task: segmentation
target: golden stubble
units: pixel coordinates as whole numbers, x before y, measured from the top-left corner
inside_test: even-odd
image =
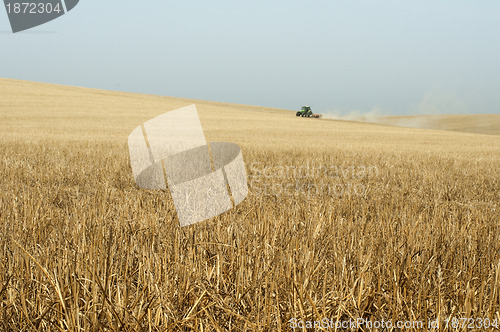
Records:
[[[0,329],[6,330],[249,331],[289,330],[292,317],[305,321],[354,319],[417,321],[467,317],[500,319],[500,136],[405,128],[353,122],[298,118],[288,110],[105,91],[0,79]],[[137,125],[157,115],[192,103],[196,103],[207,141],[228,141],[240,144],[247,167],[250,194],[238,207],[220,216],[181,230],[168,192],[141,190],[134,183],[128,159],[127,136]]]

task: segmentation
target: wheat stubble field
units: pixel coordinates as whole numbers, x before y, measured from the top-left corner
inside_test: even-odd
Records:
[[[339,322],[361,318],[372,321],[428,321],[472,317],[500,321],[500,136],[404,128],[352,122],[297,118],[291,111],[258,107],[78,88],[12,80],[0,80],[0,330],[143,331],[269,331],[290,330],[290,320],[317,321],[326,318]],[[135,185],[129,163],[127,136],[135,127],[154,116],[195,102],[208,141],[231,141],[241,146],[247,169],[250,194],[238,207],[214,219],[181,230],[168,191],[141,190]],[[438,330],[461,330],[442,325]],[[423,330],[418,325],[406,330]]]

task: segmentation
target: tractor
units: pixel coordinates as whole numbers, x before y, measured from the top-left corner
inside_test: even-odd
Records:
[[[313,113],[310,106],[302,106],[302,109],[299,111],[297,111],[296,116],[307,117],[319,118],[321,116],[317,114],[313,114]]]

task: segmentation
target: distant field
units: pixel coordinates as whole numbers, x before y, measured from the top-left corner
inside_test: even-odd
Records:
[[[407,116],[400,116],[380,117],[379,123],[406,127],[436,129],[439,130],[446,130],[493,135],[500,135],[500,114],[443,114],[441,115],[429,115]]]
[[[435,120],[440,130],[409,128],[359,122],[301,118],[289,110],[61,86],[0,78],[0,330],[271,331],[290,330],[290,322],[330,320],[414,321],[413,331],[425,330],[417,322],[470,317],[500,321],[500,142],[498,116],[447,116]],[[195,103],[208,141],[231,141],[241,146],[247,169],[250,194],[238,207],[216,218],[181,230],[168,191],[140,190],[134,183],[129,163],[127,137],[133,129],[151,117]],[[387,119],[392,124],[415,119],[405,117]],[[490,124],[467,125],[477,118],[486,119]]]
[[[390,116],[380,116],[369,113],[367,114],[340,116],[334,116],[326,114],[322,117],[325,119],[339,121],[364,122],[365,123],[378,124],[411,128],[453,131],[491,135],[500,135],[500,114],[448,114],[426,115]]]

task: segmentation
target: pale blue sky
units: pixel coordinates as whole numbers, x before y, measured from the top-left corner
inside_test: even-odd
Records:
[[[385,114],[434,113],[500,113],[500,0],[413,0],[277,1],[269,0],[159,1],[81,0],[78,6],[62,17],[37,28],[16,34],[11,33],[5,9],[0,10],[0,37],[2,44],[0,55],[0,77],[12,78],[106,89],[146,93],[294,109],[308,103],[318,113],[376,112]]]

